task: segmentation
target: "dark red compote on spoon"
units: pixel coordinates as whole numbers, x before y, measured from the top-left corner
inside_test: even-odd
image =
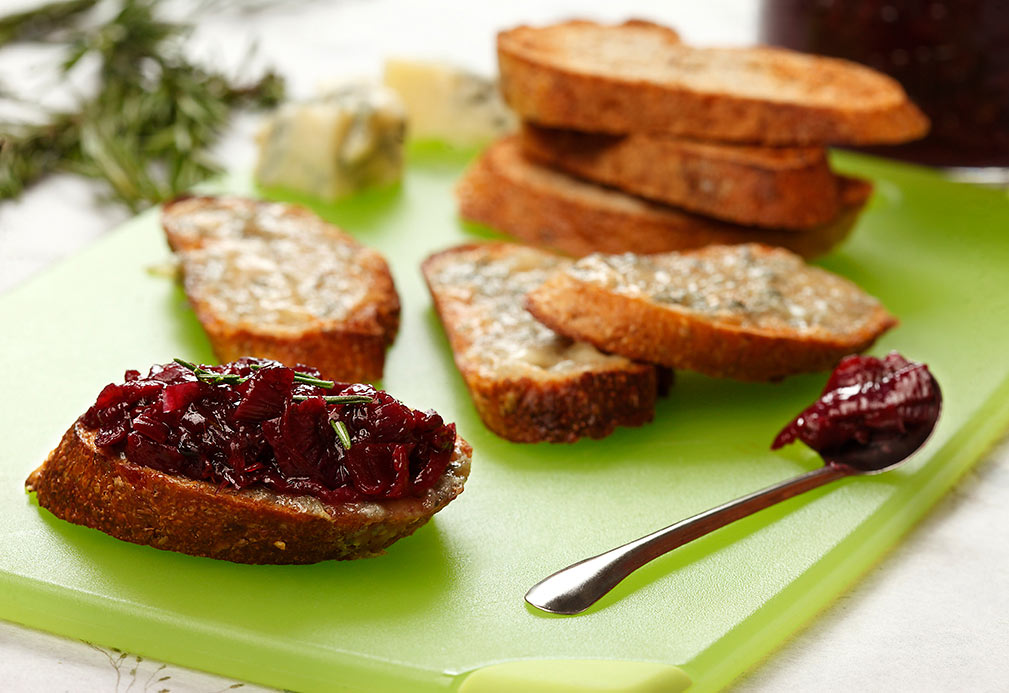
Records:
[[[926,365],[909,361],[895,351],[882,359],[859,355],[845,357],[830,377],[819,399],[801,413],[777,435],[770,448],[777,449],[798,439],[819,453],[825,462],[845,465],[862,472],[878,471],[906,458],[920,447],[930,435],[939,416],[942,400],[940,388]]]
[[[436,483],[450,462],[456,438],[455,424],[446,424],[436,412],[412,410],[387,393],[364,384],[347,384],[321,380],[316,370],[302,367],[297,371],[270,360],[245,358],[219,366],[200,366],[182,361],[152,367],[145,378],[136,370],[126,371],[124,383],[107,385],[80,421],[96,432],[95,445],[105,453],[125,453],[130,462],[168,473],[239,489],[257,485],[282,493],[313,496],[330,503],[421,496]]]

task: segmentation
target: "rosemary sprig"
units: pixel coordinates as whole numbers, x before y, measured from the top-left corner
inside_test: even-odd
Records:
[[[245,382],[248,378],[240,376],[236,374],[228,374],[215,372],[194,363],[178,358],[174,358],[173,361],[187,368],[193,372],[199,380],[213,384],[240,384]]]
[[[348,450],[351,448],[352,442],[347,428],[343,421],[335,420],[331,420],[330,422],[332,427],[336,434],[339,441],[344,449]]]
[[[319,387],[325,389],[329,389],[334,387],[335,383],[334,381],[321,379],[311,375],[299,372],[295,372],[294,378],[294,382]]]
[[[213,384],[242,384],[249,378],[233,374],[227,374],[215,372],[195,363],[179,358],[173,358],[174,362],[185,367],[193,372],[199,380]],[[335,404],[352,404],[371,403],[373,398],[366,395],[329,395],[321,396],[326,403]],[[294,382],[311,385],[325,389],[329,389],[335,386],[334,381],[324,380],[308,374],[296,371],[294,375]],[[315,396],[299,395],[292,396],[293,401],[305,401]],[[251,364],[250,369],[258,371],[263,367],[257,364]]]
[[[156,15],[156,0],[117,0],[119,11],[104,24],[96,24],[90,11],[96,0],[71,0],[47,4],[33,10],[0,18],[0,46],[17,41],[45,40],[67,45],[68,55],[61,69],[69,73],[86,54],[99,57],[100,82],[94,95],[81,101],[74,112],[51,113],[44,123],[0,123],[0,199],[16,197],[26,186],[52,172],[68,171],[105,181],[113,198],[134,210],[176,196],[221,170],[208,153],[236,108],[273,106],[283,97],[283,80],[271,70],[247,84],[188,61],[183,41],[192,27],[165,21]]]
[[[312,375],[295,371],[294,382],[310,385],[327,389],[334,387],[335,381],[321,379]],[[251,370],[259,370],[264,367],[259,364],[250,364]]]
[[[335,404],[354,404],[371,403],[374,398],[364,395],[326,395],[321,397],[326,403]],[[313,397],[302,395],[295,395],[291,398],[295,401],[305,401]]]

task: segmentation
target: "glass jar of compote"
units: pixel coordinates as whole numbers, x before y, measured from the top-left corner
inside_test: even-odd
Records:
[[[905,145],[866,148],[872,153],[950,169],[955,176],[980,182],[1009,182],[1009,0],[763,0],[760,18],[760,41],[808,52],[850,59],[868,65],[897,79],[932,122],[928,137]]]

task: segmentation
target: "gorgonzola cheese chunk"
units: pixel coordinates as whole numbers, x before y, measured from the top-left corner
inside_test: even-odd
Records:
[[[362,188],[396,182],[401,178],[403,163],[403,144],[406,121],[405,109],[396,94],[389,89],[376,84],[357,83],[340,86],[314,100],[283,105],[264,126],[259,138],[259,158],[255,173],[257,183],[263,186],[284,188],[330,201],[351,195]]]
[[[386,85],[396,91],[405,104],[409,119],[408,135],[412,139],[436,139],[461,147],[478,146],[515,129],[516,117],[503,102],[495,81],[455,67],[439,63],[400,59],[390,59],[385,62],[384,80]]]

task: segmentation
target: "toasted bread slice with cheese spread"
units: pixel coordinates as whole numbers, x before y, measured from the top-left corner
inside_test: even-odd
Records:
[[[586,21],[570,21],[544,27],[521,26],[498,34],[497,44],[502,93],[510,106],[524,119],[544,125],[591,132],[625,133],[647,132],[722,141],[774,144],[854,144],[895,143],[915,139],[926,133],[929,120],[912,104],[898,82],[865,66],[838,59],[807,55],[779,48],[700,48],[684,45],[669,29],[637,20],[610,27]]]
[[[817,267],[806,265],[799,256],[779,248],[751,244],[734,246],[711,246],[695,251],[644,256],[632,255],[590,255],[558,271],[527,297],[527,307],[543,324],[573,339],[586,341],[605,351],[641,361],[723,377],[755,381],[773,380],[797,373],[831,369],[843,355],[864,350],[897,321],[879,302],[848,280]]]
[[[666,136],[645,134],[605,135],[544,128],[526,122],[521,131],[522,152],[532,160],[579,177],[692,212],[739,224],[778,229],[806,230],[832,222],[841,212],[840,179],[831,171],[824,147],[762,147],[711,143]]]
[[[26,483],[27,490],[36,492],[39,504],[66,521],[97,529],[119,539],[161,549],[243,563],[312,563],[324,560],[342,560],[374,556],[399,539],[414,532],[461,492],[469,472],[472,448],[458,436],[449,466],[437,483],[422,496],[362,501],[334,505],[308,495],[281,494],[264,488],[233,490],[213,483],[177,476],[131,462],[124,454],[110,455],[96,447],[95,434],[79,421],[69,429],[43,465],[32,473]]]
[[[825,254],[847,237],[872,190],[872,185],[863,180],[841,177],[840,184],[841,211],[833,221],[813,229],[799,232],[741,226],[690,213],[586,182],[530,161],[523,156],[515,138],[506,138],[492,145],[466,172],[456,188],[460,214],[464,219],[481,223],[530,243],[578,256],[595,252],[648,254],[697,248],[712,244],[734,244],[755,242],[784,247],[808,258]]]
[[[609,434],[618,426],[637,426],[652,420],[658,386],[657,371],[653,366],[635,363],[623,357],[604,354],[588,344],[567,339],[539,324],[523,307],[524,296],[558,268],[565,267],[571,260],[522,245],[490,243],[458,246],[435,254],[423,262],[423,271],[452,348],[454,358],[485,424],[495,433],[514,442],[571,442],[583,437],[599,438]]]
[[[161,217],[169,244],[180,257],[185,291],[210,339],[217,358],[225,363],[247,355],[270,358],[289,364],[305,363],[318,369],[325,377],[346,382],[376,381],[382,377],[386,350],[398,330],[400,303],[385,258],[308,211],[295,206],[236,197],[188,197],[166,204]]]

